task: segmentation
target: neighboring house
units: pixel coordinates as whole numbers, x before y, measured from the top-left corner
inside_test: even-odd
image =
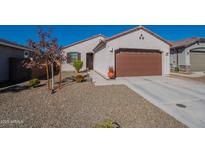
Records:
[[[159,36],[155,34],[149,30],[141,26],[124,32],[103,40],[95,47],[94,52],[94,70],[100,74],[107,78],[107,75],[109,67],[113,67],[114,71],[115,71],[116,77],[133,76],[139,76],[162,75],[168,75],[170,72],[170,43]]]
[[[95,46],[99,43],[99,41],[105,38],[103,35],[97,35],[95,36],[94,36],[76,43],[63,47],[63,50],[67,58],[67,61],[62,64],[62,70],[65,71],[74,71],[73,62],[78,59],[83,61],[83,67],[81,70],[93,69],[93,50]]]
[[[0,39],[0,82],[7,81],[9,80],[9,59],[12,58],[27,58],[29,55],[31,51],[31,49],[25,46],[14,43],[3,39]]]
[[[205,40],[204,38],[200,38],[194,37],[193,38],[189,38],[187,39],[174,42],[172,42],[172,45],[170,53],[171,53],[170,60],[171,67],[174,68],[178,65],[180,69],[180,70],[189,72],[192,71],[205,71]]]

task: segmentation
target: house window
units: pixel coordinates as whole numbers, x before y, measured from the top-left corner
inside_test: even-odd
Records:
[[[72,63],[76,60],[80,60],[81,58],[81,54],[78,52],[70,52],[68,53],[67,54],[67,63]]]

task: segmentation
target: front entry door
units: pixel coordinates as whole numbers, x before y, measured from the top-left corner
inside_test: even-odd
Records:
[[[93,69],[93,53],[87,53],[86,56],[86,68],[90,70],[91,69]]]

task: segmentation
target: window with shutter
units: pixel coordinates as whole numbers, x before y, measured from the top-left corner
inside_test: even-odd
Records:
[[[81,53],[77,52],[71,52],[67,53],[67,63],[72,63],[76,60],[81,60]]]

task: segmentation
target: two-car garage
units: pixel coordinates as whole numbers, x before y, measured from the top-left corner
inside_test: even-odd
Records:
[[[169,61],[170,53],[170,43],[160,37],[152,32],[143,27],[138,27],[116,35],[107,39],[101,41],[94,49],[94,70],[106,78],[108,78],[108,71],[111,66],[114,71],[116,77],[142,76],[163,75],[168,75],[170,72],[170,59]]]
[[[115,52],[116,55],[115,60],[116,77],[134,76],[143,76],[158,75],[162,75],[162,57],[161,52],[157,51],[159,50],[132,49],[121,49]]]
[[[205,51],[194,51],[190,52],[190,57],[191,71],[205,71]]]

